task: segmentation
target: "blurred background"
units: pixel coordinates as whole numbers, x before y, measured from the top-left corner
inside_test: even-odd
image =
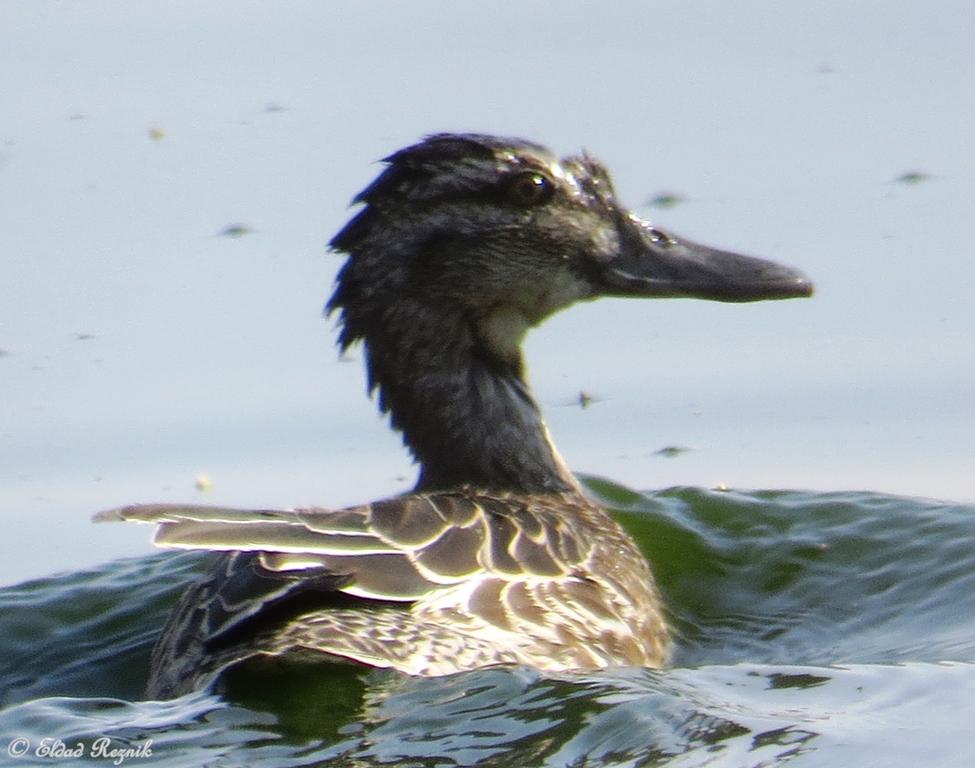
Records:
[[[674,486],[868,490],[966,501],[974,499],[975,201],[975,17],[967,0],[677,2],[323,3],[311,0],[147,3],[12,1],[0,9],[0,585],[149,550],[149,529],[90,524],[92,512],[125,503],[168,500],[241,505],[344,505],[404,491],[416,476],[408,457],[366,396],[361,359],[336,356],[333,322],[320,315],[341,260],[324,246],[350,215],[349,200],[380,171],[379,158],[431,132],[469,130],[527,137],[566,155],[585,148],[610,167],[620,197],[638,214],[693,239],[798,265],[818,284],[814,299],[749,305],[602,300],[556,316],[527,339],[532,379],[557,444],[573,469],[644,489]]]

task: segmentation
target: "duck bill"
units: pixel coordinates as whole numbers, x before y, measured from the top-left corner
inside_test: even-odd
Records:
[[[602,282],[606,295],[656,298],[685,297],[727,302],[740,302],[807,297],[813,294],[813,283],[799,271],[771,261],[721,250],[689,241],[651,226],[631,215],[620,227],[621,247],[616,257],[603,264]]]

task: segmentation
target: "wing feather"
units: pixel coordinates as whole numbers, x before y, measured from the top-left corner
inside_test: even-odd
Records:
[[[343,531],[313,532],[296,519],[288,522],[232,522],[211,520],[203,522],[192,520],[166,522],[159,525],[153,542],[158,546],[186,549],[206,549],[218,551],[265,551],[313,554],[387,554],[400,552],[397,548],[366,533],[347,534]]]
[[[123,520],[158,524],[155,540],[157,546],[253,553],[254,561],[269,578],[321,579],[333,573],[337,578],[328,588],[354,597],[397,602],[416,602],[421,614],[429,617],[448,613],[473,636],[485,633],[544,636],[557,645],[561,632],[585,632],[584,626],[612,614],[612,607],[601,605],[600,592],[572,576],[581,559],[588,555],[590,542],[580,542],[566,530],[564,499],[499,497],[482,494],[440,493],[411,495],[346,509],[244,510],[231,508],[157,504],[125,507],[99,514],[97,520]],[[546,626],[554,594],[544,585],[560,581],[573,608],[561,612],[563,626]],[[254,593],[255,605],[239,605],[242,614],[255,615],[263,604],[281,600],[278,590]]]
[[[482,556],[489,523],[477,502],[456,494],[406,496],[342,510],[311,508],[292,510],[249,510],[221,507],[155,504],[127,506],[97,514],[96,521],[124,520],[158,525],[153,542],[160,547],[258,553],[261,566],[270,572],[298,574],[303,571],[316,574],[328,572],[350,576],[342,591],[355,596],[391,600],[415,600],[430,592],[462,581],[483,570]],[[511,521],[503,521],[502,527],[511,529]]]

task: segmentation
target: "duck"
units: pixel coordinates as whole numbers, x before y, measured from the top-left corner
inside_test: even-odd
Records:
[[[573,303],[604,297],[687,298],[732,302],[807,297],[814,285],[803,273],[778,263],[698,244],[642,219],[619,203],[607,168],[587,153],[560,158],[542,145],[520,139],[469,133],[439,133],[386,156],[379,176],[352,200],[358,210],[329,244],[344,259],[325,311],[338,317],[340,351],[361,344],[370,392],[415,459],[420,472],[412,492],[349,508],[243,509],[165,503],[131,505],[99,513],[95,519],[154,524],[156,546],[214,551],[213,567],[183,593],[152,651],[146,693],[151,698],[171,698],[210,685],[229,669],[255,658],[310,659],[392,669],[413,676],[437,676],[494,665],[525,665],[545,673],[582,672],[614,666],[662,667],[669,656],[670,633],[660,592],[640,547],[582,487],[556,450],[528,382],[521,344],[528,330]]]

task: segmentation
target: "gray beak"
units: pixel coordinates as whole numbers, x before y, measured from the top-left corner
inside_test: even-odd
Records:
[[[799,271],[770,261],[720,250],[692,242],[656,228],[630,214],[620,222],[620,250],[616,257],[601,265],[600,286],[604,295],[642,297],[685,297],[730,302],[740,302],[807,297],[813,294],[813,283]]]

